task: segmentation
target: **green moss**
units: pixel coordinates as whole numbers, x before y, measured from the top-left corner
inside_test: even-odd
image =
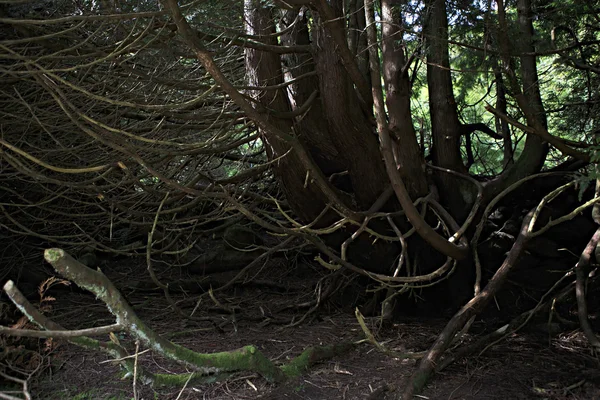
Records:
[[[45,259],[50,263],[54,263],[55,262],[60,258],[64,256],[64,251],[60,249],[56,248],[45,249],[44,255]]]

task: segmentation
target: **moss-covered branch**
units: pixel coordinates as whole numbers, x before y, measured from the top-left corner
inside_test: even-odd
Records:
[[[258,373],[271,382],[280,382],[286,379],[300,375],[316,363],[347,351],[354,346],[347,343],[328,346],[311,347],[285,365],[277,366],[254,346],[250,345],[234,350],[208,354],[196,352],[167,340],[152,329],[139,317],[111,281],[100,271],[94,271],[76,260],[62,249],[54,248],[45,250],[45,258],[59,274],[93,293],[106,304],[110,312],[115,316],[117,324],[151,349],[168,358],[195,370],[195,372],[178,375],[149,375],[145,381],[160,385],[177,385],[190,379],[196,381],[214,381],[228,377],[234,371],[248,371]],[[102,349],[119,359],[127,357],[122,348],[112,343],[103,343],[84,337],[72,339],[72,343],[88,348]],[[31,310],[19,307],[32,321],[43,321],[37,323],[45,329],[62,330],[59,325],[51,323],[35,309]],[[133,365],[128,365],[128,370],[133,369]],[[17,306],[23,302],[16,301]]]

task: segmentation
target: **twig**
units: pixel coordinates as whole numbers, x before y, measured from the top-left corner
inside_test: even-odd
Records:
[[[4,326],[0,326],[0,334],[4,334],[9,336],[22,337],[47,338],[72,338],[84,336],[91,336],[104,334],[123,330],[123,326],[120,324],[115,324],[111,325],[77,330],[49,330],[43,331],[23,329],[16,329]]]
[[[0,376],[1,376],[6,379],[12,381],[16,383],[21,384],[22,388],[22,392],[26,400],[31,400],[31,396],[28,390],[28,381],[14,377],[4,373],[4,372],[0,371]],[[0,398],[21,400],[19,398],[8,395],[4,393],[0,393]]]
[[[189,378],[188,378],[183,386],[180,391],[176,399],[177,400],[179,400],[181,397],[183,393],[193,376],[193,374],[189,374]]]
[[[138,400],[137,385],[138,362],[139,360],[139,349],[140,341],[136,339],[135,345],[136,347],[134,357],[134,364],[133,385],[133,394],[134,400]]]
[[[498,203],[507,195],[528,181],[539,178],[544,178],[549,176],[562,175],[569,175],[562,172],[548,172],[529,176],[518,181],[508,187],[498,194],[486,207],[484,211],[472,240],[471,246],[473,250],[473,254],[476,267],[476,272],[475,295],[479,294],[481,282],[481,264],[478,252],[478,242],[484,227],[486,221],[489,215]]]
[[[355,311],[355,316],[362,330],[366,337],[366,341],[372,344],[377,349],[384,354],[395,358],[406,359],[417,359],[422,358],[425,354],[425,352],[415,352],[399,353],[388,349],[383,345],[376,340],[373,334],[367,326],[365,322],[364,317],[357,307]]]
[[[271,249],[263,253],[251,262],[245,267],[233,278],[225,284],[217,288],[212,291],[213,293],[224,290],[230,287],[237,281],[247,274],[248,271],[250,270],[266,258],[272,254],[285,248],[294,238],[293,236],[289,237]],[[209,295],[206,292],[204,295],[200,296],[193,310],[190,315],[193,316],[200,304],[205,295]]]
[[[51,320],[42,314],[25,298],[12,281],[8,281],[4,286],[4,291],[19,310],[28,317],[31,322],[44,329],[55,331],[64,331],[65,329],[60,325]],[[101,342],[84,336],[67,339],[72,343],[81,347],[98,351],[99,350],[104,352],[115,358],[122,359],[121,363],[128,372],[133,373],[133,363],[128,358],[127,352],[120,346],[112,342]],[[139,374],[143,379],[145,383],[149,383],[154,382],[155,378],[154,374],[149,373],[143,370]]]

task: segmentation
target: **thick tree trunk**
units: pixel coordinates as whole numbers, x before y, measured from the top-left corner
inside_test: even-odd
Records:
[[[369,81],[369,71],[368,62],[369,64],[366,34],[364,32],[366,25],[364,12],[362,12],[363,2],[359,0],[350,0],[348,5],[346,14],[348,19],[348,45],[353,55],[355,55],[358,66],[366,81]]]
[[[305,145],[317,164],[326,176],[345,171],[347,167],[339,156],[338,151],[330,138],[328,125],[324,115],[321,101],[317,98],[310,106],[307,112],[301,116],[294,126],[300,139]],[[282,55],[285,78],[286,82],[298,78],[298,81],[287,86],[287,93],[293,110],[297,110],[305,104],[319,88],[319,80],[315,72],[315,66],[311,55],[306,53],[292,54]],[[285,11],[282,20],[282,30],[296,21],[294,27],[289,31],[280,36],[281,45],[310,45],[310,40],[307,19],[306,10],[302,8]],[[338,183],[339,179],[333,181],[334,184]]]
[[[468,172],[463,162],[460,149],[461,133],[461,124],[458,117],[457,107],[454,95],[449,59],[448,40],[448,24],[445,0],[425,0],[426,14],[424,29],[428,45],[427,60],[427,75],[433,146],[432,155],[434,164],[440,167],[463,173]],[[460,180],[448,174],[439,174],[436,180],[439,189],[441,199],[458,221],[468,214],[467,205],[473,201],[472,187],[467,186],[464,180]]]
[[[275,174],[281,182],[290,206],[302,220],[310,221],[320,214],[325,206],[325,202],[321,193],[315,186],[310,184],[310,178],[305,188],[306,172],[297,156],[284,141],[267,131],[260,131],[270,161],[280,157],[274,167]],[[261,87],[276,85],[283,82],[280,56],[275,53],[246,48],[245,52],[247,72],[247,81],[250,86]],[[292,132],[292,120],[274,117],[272,113],[281,112],[291,112],[285,87],[279,89],[255,90],[250,93],[257,101],[257,108],[264,112],[264,117],[268,122],[284,132]],[[260,0],[245,0],[245,11],[246,33],[254,35],[268,35],[275,32],[270,10],[262,6]],[[276,37],[265,37],[263,41],[268,44],[276,44]]]
[[[313,53],[320,84],[320,93],[324,114],[328,122],[330,137],[338,150],[340,157],[347,166],[350,179],[358,208],[364,210],[368,209],[389,184],[372,124],[362,110],[359,99],[336,50],[338,45],[335,41],[333,36],[334,30],[345,30],[341,20],[333,21],[324,21],[319,14],[314,16],[315,24],[313,28]],[[331,6],[337,17],[341,17],[341,0],[335,0]]]
[[[537,58],[535,54],[533,19],[531,0],[517,0],[518,24],[520,32],[518,40],[520,55],[521,69],[520,67],[523,88],[523,92],[530,106],[534,111],[536,120],[547,130],[547,120],[540,92],[539,81],[537,70]],[[534,135],[530,135],[527,139],[531,138],[539,147],[542,142],[540,138]],[[541,165],[544,159],[538,160]]]
[[[438,166],[461,172],[466,172],[460,153],[460,126],[453,89],[449,60],[448,41],[448,27],[445,0],[428,0],[425,2],[427,9],[426,23],[424,28],[428,45],[427,62],[427,77],[433,140],[433,162]]]
[[[413,124],[410,105],[411,85],[408,73],[408,65],[404,50],[404,43],[401,30],[402,22],[399,10],[397,5],[392,5],[393,0],[382,0],[382,44],[383,72],[386,94],[386,103],[388,111],[389,129],[394,141],[394,152],[396,163],[402,179],[411,197],[415,199],[427,194],[428,188],[424,167],[424,162],[416,136]]]

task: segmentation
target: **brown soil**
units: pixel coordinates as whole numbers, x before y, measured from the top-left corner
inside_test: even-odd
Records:
[[[289,326],[290,322],[298,321],[309,308],[283,308],[314,300],[314,284],[322,275],[322,269],[299,263],[293,271],[283,267],[282,260],[273,262],[251,277],[259,286],[250,282],[215,294],[220,303],[238,310],[235,319],[219,310],[208,297],[204,299],[197,315],[213,316],[223,331],[216,330],[213,324],[184,321],[173,312],[160,292],[139,289],[140,285],[129,280],[131,276],[145,277],[145,272],[126,270],[131,264],[105,270],[150,326],[165,335],[176,333],[171,340],[201,353],[235,349],[253,343],[272,360],[283,363],[309,346],[361,340],[364,336],[350,308],[339,308],[329,302],[296,326]],[[435,375],[419,398],[426,399],[600,399],[600,372],[598,360],[578,331],[564,332],[552,337],[531,328],[527,333],[517,333],[479,356],[461,360]],[[224,382],[192,385],[183,388],[163,388],[137,387],[138,399],[315,399],[393,399],[415,368],[415,360],[394,358],[380,352],[369,344],[361,344],[355,350],[315,366],[303,376],[285,384],[271,385],[258,375],[242,372]],[[134,398],[131,378],[121,379],[124,373],[103,354],[85,351],[68,344],[61,344],[43,358],[43,367],[31,382],[31,393],[35,399],[101,399],[122,400]],[[80,328],[112,324],[114,320],[103,305],[88,294],[74,290],[56,292],[51,318],[69,328]],[[444,320],[411,319],[398,322],[391,327],[378,331],[375,320],[368,321],[379,342],[396,352],[423,351],[429,347],[445,324]],[[152,372],[186,372],[182,368],[148,351],[139,356],[139,363]],[[195,294],[178,292],[172,295],[188,313],[194,306]],[[490,321],[478,321],[471,331],[480,332],[500,326]],[[118,334],[121,344],[133,352],[136,343],[130,336]],[[234,272],[217,278],[225,283]]]

